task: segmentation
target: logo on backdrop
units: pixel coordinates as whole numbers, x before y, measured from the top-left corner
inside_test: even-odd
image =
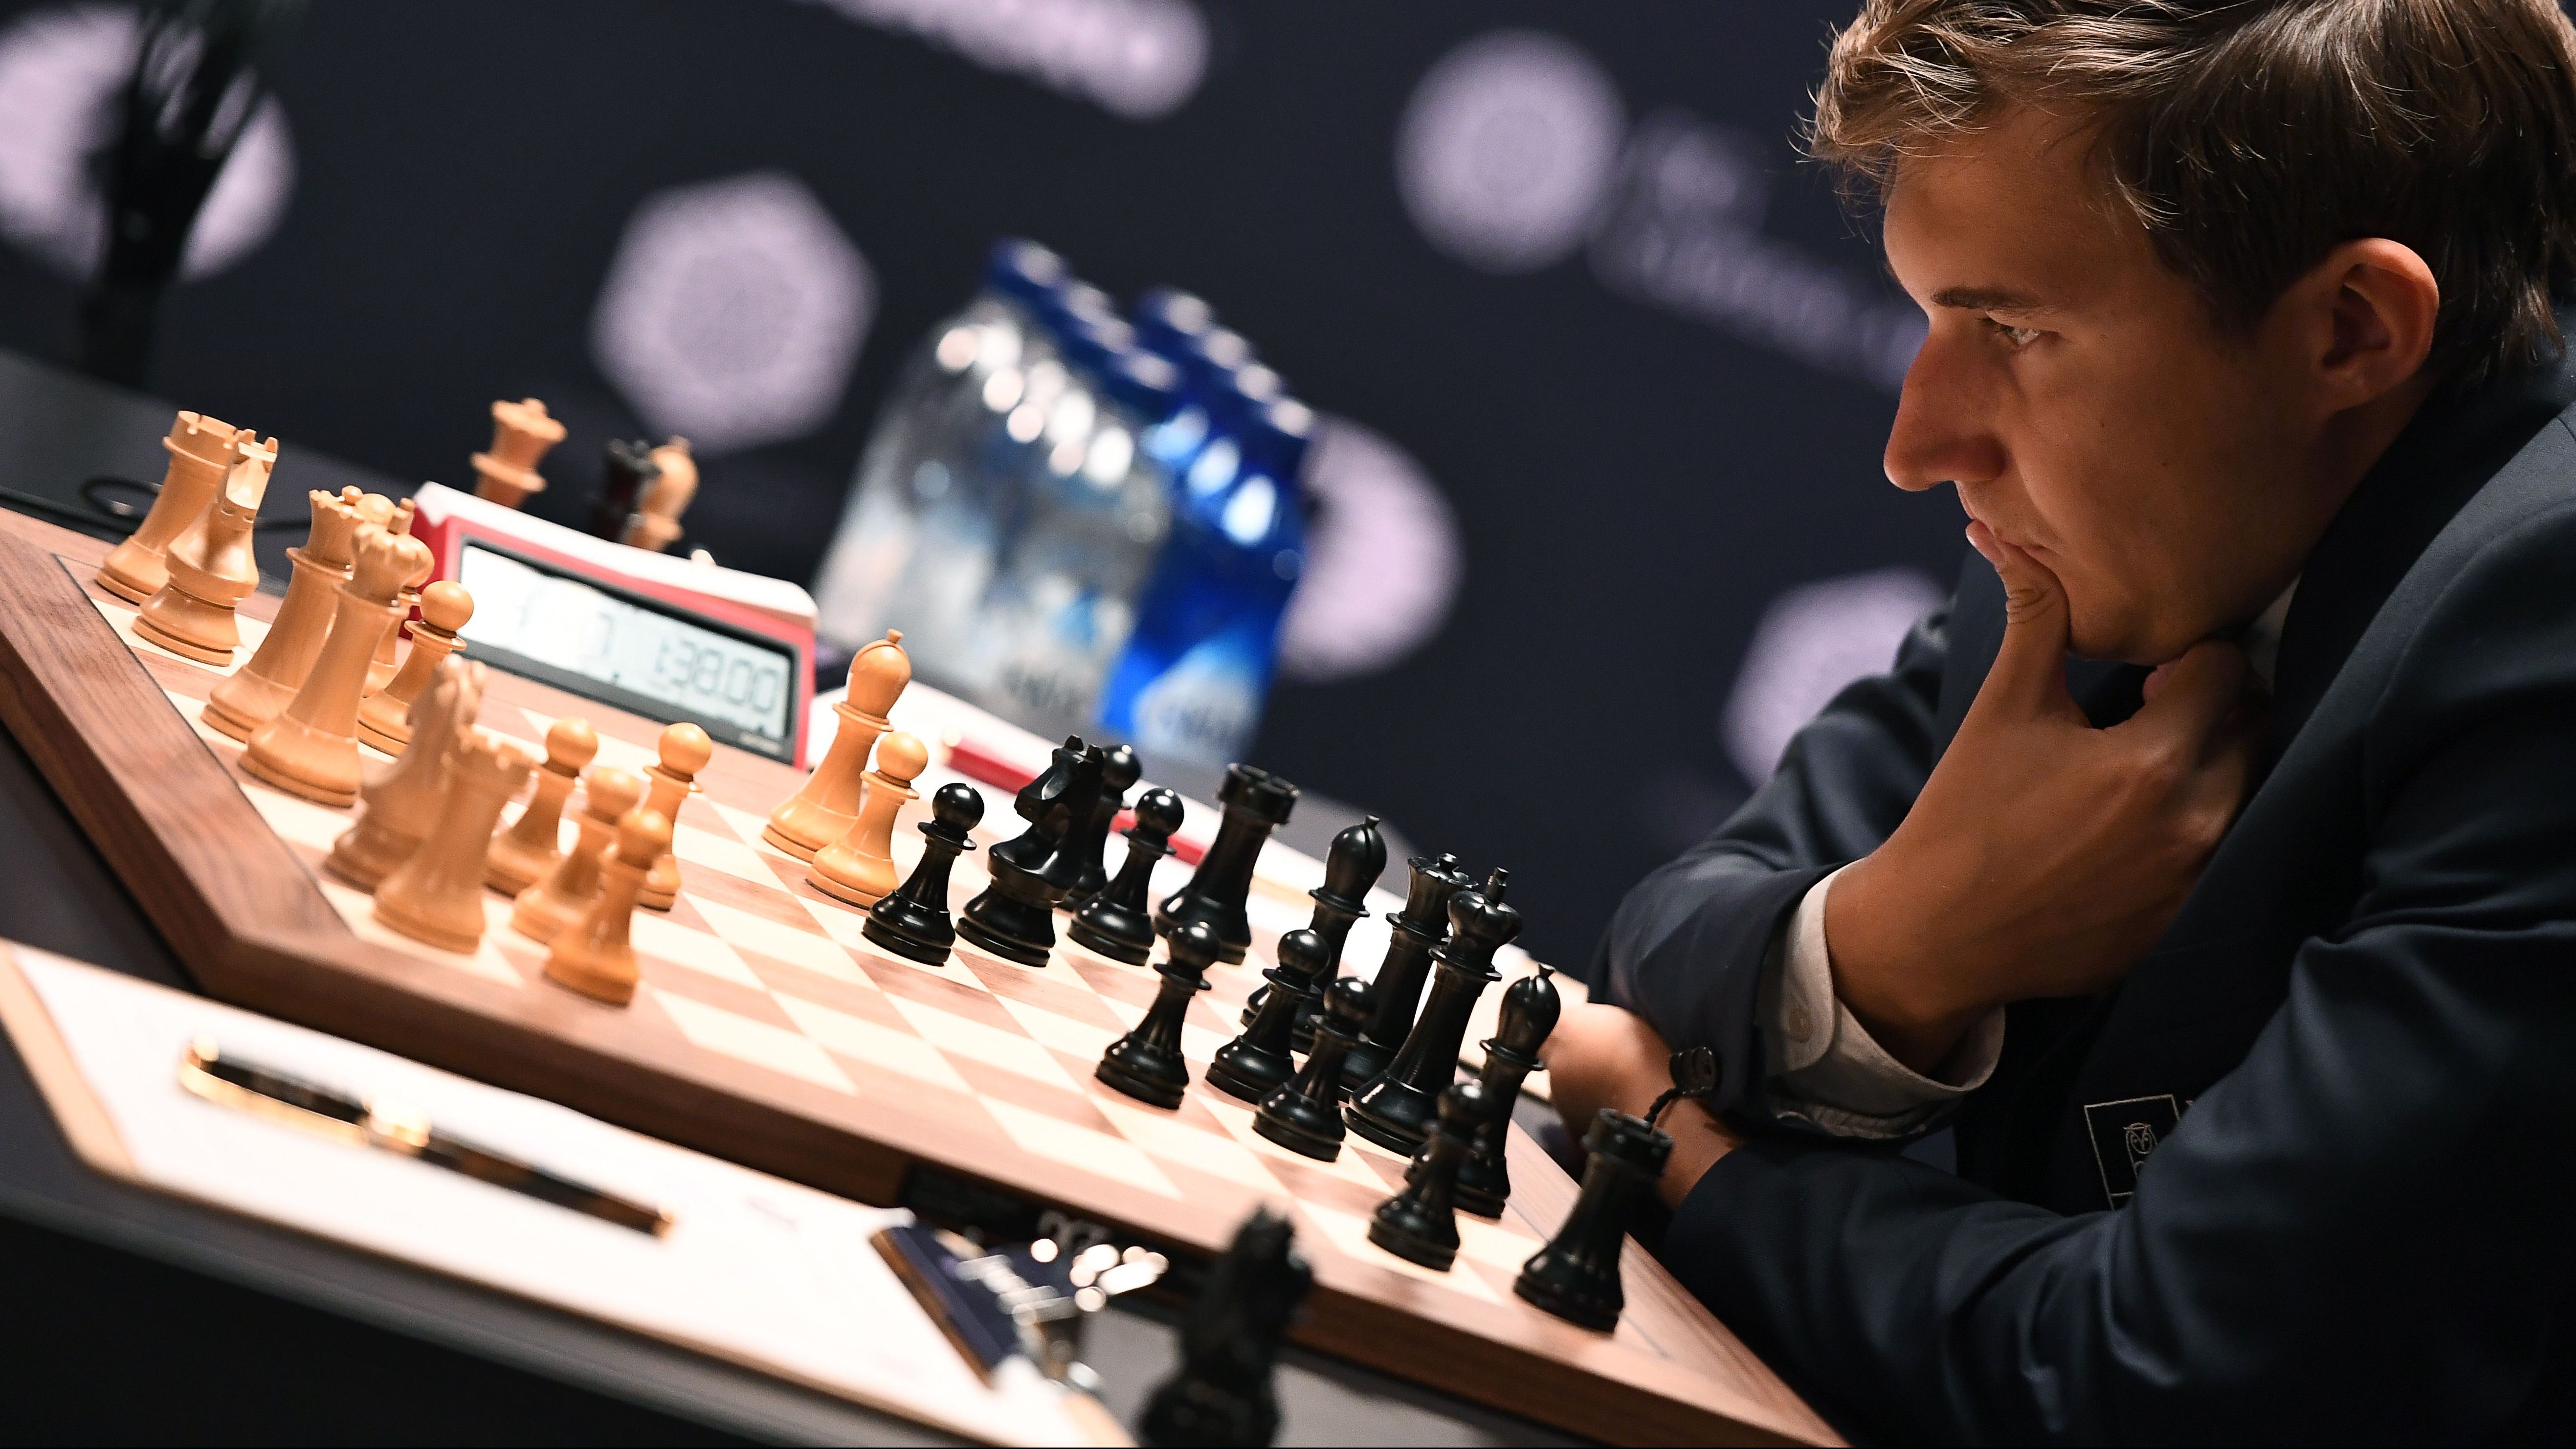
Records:
[[[1302,481],[1313,506],[1306,536],[1302,572],[1281,624],[1279,668],[1286,678],[1327,682],[1376,672],[1392,666],[1428,641],[1445,621],[1459,586],[1463,563],[1455,516],[1445,497],[1415,460],[1382,435],[1346,419],[1321,417]]]
[[[132,70],[139,40],[136,12],[129,7],[91,5],[37,10],[0,29],[0,235],[66,275],[83,280],[94,274],[104,254],[105,203],[92,164],[113,141],[117,95]],[[284,109],[272,95],[263,100],[210,191],[182,253],[183,275],[193,278],[224,270],[266,241],[281,220],[295,181],[294,153]]]
[[[1492,32],[1459,46],[1434,65],[1418,84],[1399,125],[1396,161],[1402,199],[1418,228],[1441,250],[1478,269],[1503,275],[1531,271],[1561,260],[1583,243],[1616,166],[1625,119],[1616,86],[1586,52],[1559,37],[1534,30]]]
[[[1918,310],[1866,278],[1760,233],[1769,190],[1759,141],[1678,111],[1656,114],[1629,132],[1615,82],[1574,43],[1546,32],[1506,29],[1470,39],[1443,56],[1418,82],[1398,129],[1395,158],[1400,195],[1420,231],[1437,249],[1478,270],[1506,274],[1543,269],[1587,245],[1595,279],[1618,295],[1715,326],[1818,368],[1895,390],[1925,331]]]
[[[1023,76],[1064,94],[1092,101],[1111,113],[1130,120],[1154,120],[1174,111],[1194,96],[1204,77],[1209,47],[1207,21],[1188,0],[818,0],[856,23],[914,34],[990,70]]]
[[[1911,568],[1892,568],[1814,582],[1785,591],[1771,603],[1756,626],[1719,722],[1719,735],[1746,782],[1757,785],[1769,778],[1794,734],[1851,681],[1887,670],[1908,628],[1944,596],[1930,578]]]
[[[593,322],[593,353],[598,366],[652,430],[686,435],[702,456],[800,437],[828,423],[839,404],[874,314],[877,287],[869,264],[807,187],[784,172],[764,171],[662,191],[645,198],[628,224],[603,284]]]
[[[1899,387],[1927,328],[1919,309],[1905,299],[1891,299],[1874,283],[1760,234],[1769,195],[1758,142],[1746,134],[1670,111],[1643,122],[1628,144],[1614,194],[1591,238],[1589,259],[1595,277],[1615,293],[1720,327],[1828,372],[1856,377],[1893,392]]]

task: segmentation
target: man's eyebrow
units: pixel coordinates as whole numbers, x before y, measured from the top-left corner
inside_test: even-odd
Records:
[[[2032,295],[1998,287],[1949,287],[1935,293],[1932,300],[1937,306],[1964,310],[2026,312],[2046,310],[2046,304]]]

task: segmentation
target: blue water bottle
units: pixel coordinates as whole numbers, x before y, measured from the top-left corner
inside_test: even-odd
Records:
[[[1302,499],[1298,479],[1312,428],[1312,412],[1293,399],[1256,397],[1229,387],[1208,397],[1208,434],[1180,468],[1169,543],[1140,604],[1135,630],[1101,693],[1100,728],[1133,742],[1141,752],[1220,764],[1243,757],[1257,731],[1275,667],[1279,624],[1303,563]],[[1276,383],[1254,379],[1255,392]]]

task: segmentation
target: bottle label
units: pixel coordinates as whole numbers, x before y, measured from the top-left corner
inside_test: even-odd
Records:
[[[1167,753],[1208,761],[1234,760],[1248,747],[1260,718],[1263,691],[1259,673],[1240,636],[1229,631],[1194,647],[1135,695],[1132,711],[1137,747],[1148,755]]]

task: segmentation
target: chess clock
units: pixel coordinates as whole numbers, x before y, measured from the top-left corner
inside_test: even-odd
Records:
[[[462,631],[467,657],[660,722],[698,723],[715,739],[802,768],[813,680],[815,602],[797,585],[617,544],[433,483],[419,490],[413,533],[433,549],[437,577],[461,583],[473,596],[476,612]]]

